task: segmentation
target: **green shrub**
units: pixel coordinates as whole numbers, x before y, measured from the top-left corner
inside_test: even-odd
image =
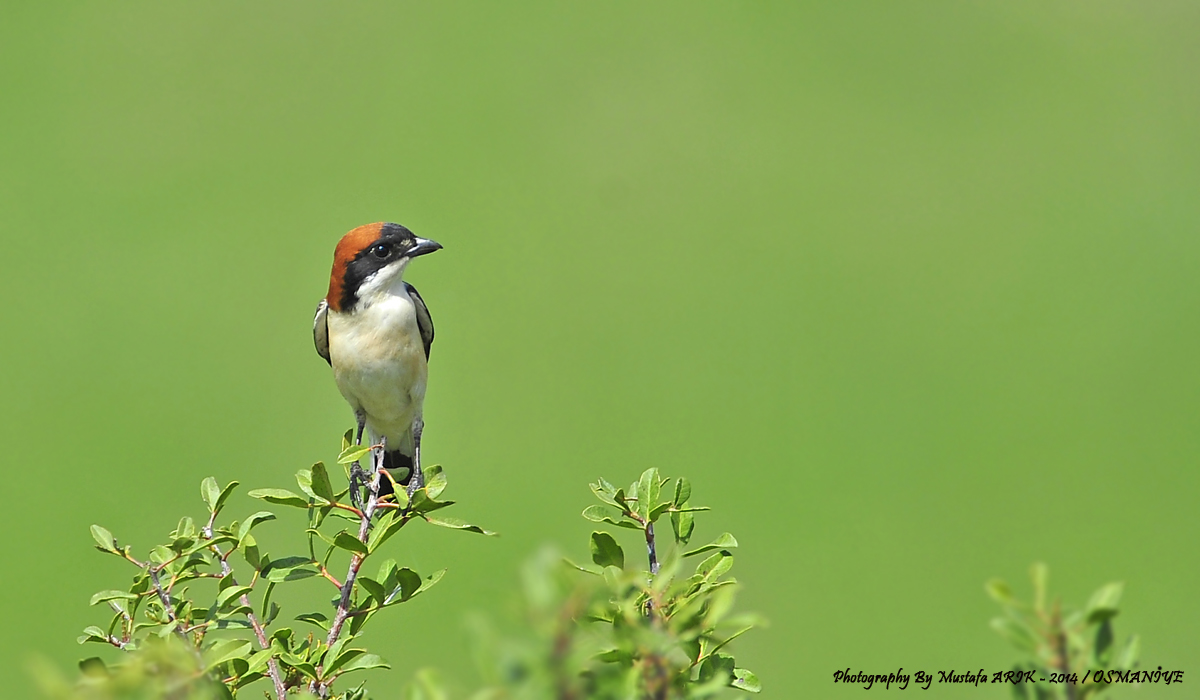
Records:
[[[214,700],[264,694],[277,700],[296,695],[338,700],[366,700],[368,690],[354,680],[356,672],[389,666],[361,644],[362,631],[384,609],[410,601],[440,582],[444,569],[425,576],[388,558],[367,570],[366,561],[382,559],[391,539],[412,521],[481,534],[493,534],[441,512],[455,503],[440,499],[448,480],[441,466],[426,467],[424,487],[410,494],[393,482],[393,495],[378,496],[386,471],[371,469],[355,494],[350,469],[373,448],[352,446],[347,432],[339,459],[346,485],[337,490],[324,463],[296,473],[298,491],[259,488],[248,495],[273,505],[301,509],[308,514],[297,540],[306,544],[301,553],[274,557],[261,550],[253,532],[277,517],[269,510],[255,512],[236,522],[221,519],[237,481],[221,487],[211,476],[200,484],[207,515],[199,521],[185,516],[163,542],[140,554],[98,524],[91,528],[98,550],[126,561],[137,571],[129,588],[99,591],[91,600],[112,612],[106,625],[88,627],[78,640],[123,650],[122,661],[109,665],[96,656],[80,662],[81,676],[70,683],[53,673],[40,674],[45,695],[56,700]],[[708,509],[691,506],[688,480],[667,481],[651,468],[626,490],[600,479],[591,489],[602,502],[583,511],[588,520],[637,531],[646,548],[646,567],[634,565],[609,531],[591,534],[591,566],[568,565],[559,555],[539,554],[523,571],[525,620],[521,634],[500,638],[479,625],[478,646],[486,685],[474,698],[711,698],[730,688],[759,692],[756,676],[735,664],[727,644],[755,625],[752,617],[730,615],[737,584],[728,576],[737,542],[729,533],[704,546],[688,549],[696,512]],[[307,579],[323,579],[334,588],[285,622],[275,590]],[[420,672],[408,692],[415,699],[447,697],[434,673]],[[661,561],[654,526],[669,518],[673,537]]]
[[[1134,669],[1138,662],[1140,642],[1138,635],[1131,635],[1119,651],[1114,645],[1113,619],[1119,613],[1118,604],[1123,591],[1123,582],[1108,583],[1096,591],[1084,608],[1065,612],[1058,598],[1049,601],[1047,596],[1048,568],[1039,562],[1031,568],[1033,599],[1029,604],[1017,599],[1009,585],[996,578],[986,583],[987,593],[1002,606],[1005,614],[990,621],[992,628],[1017,648],[1027,654],[1027,658],[1014,667],[1015,671],[1032,672],[1031,676],[1048,682],[1013,684],[1014,697],[1021,699],[1051,700],[1055,698],[1082,700],[1101,694],[1111,687],[1112,672],[1120,673]]]

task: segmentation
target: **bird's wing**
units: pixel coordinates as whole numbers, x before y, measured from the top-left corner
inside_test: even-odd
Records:
[[[426,356],[428,361],[434,337],[434,325],[429,311],[427,306],[417,290],[410,284],[405,282],[406,289],[415,306],[418,325],[422,339]]]
[[[331,365],[331,358],[329,349],[328,328],[327,321],[328,305],[325,299],[322,299],[318,305],[315,316],[313,330],[314,341],[317,353]]]

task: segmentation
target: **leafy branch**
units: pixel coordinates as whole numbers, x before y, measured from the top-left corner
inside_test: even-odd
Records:
[[[1082,609],[1066,613],[1059,599],[1048,600],[1048,569],[1044,563],[1032,565],[1030,573],[1033,585],[1033,600],[1027,603],[1017,599],[1010,586],[1000,579],[991,579],[985,586],[988,595],[1001,605],[1005,615],[992,619],[993,630],[1030,657],[1013,668],[1017,671],[1036,671],[1042,678],[1054,673],[1063,681],[1049,685],[1021,683],[1013,686],[1014,695],[1021,700],[1033,697],[1040,700],[1062,697],[1066,700],[1082,700],[1104,692],[1109,686],[1110,671],[1120,673],[1132,670],[1138,663],[1140,641],[1138,635],[1131,635],[1119,652],[1115,649],[1112,619],[1118,615],[1123,583],[1113,582],[1099,588]]]
[[[552,697],[561,700],[616,700],[620,699],[671,700],[716,698],[732,689],[757,693],[761,686],[754,673],[737,665],[729,650],[732,642],[761,622],[755,616],[731,614],[738,584],[728,575],[738,543],[728,532],[704,546],[689,548],[696,513],[709,508],[690,505],[691,485],[686,478],[671,481],[650,468],[625,490],[601,479],[589,486],[600,502],[582,511],[586,520],[640,532],[638,546],[645,546],[645,566],[632,562],[612,532],[594,531],[588,539],[592,565],[580,566],[548,552],[535,557],[523,570],[526,638],[496,639],[481,627],[477,657],[486,660],[483,670],[487,686],[471,698]],[[419,675],[413,691],[418,697],[446,697],[431,674]],[[669,517],[674,537],[666,543],[654,537],[654,526]]]
[[[361,686],[335,696],[332,687],[342,676],[389,665],[357,644],[365,624],[382,609],[408,601],[440,582],[445,569],[424,577],[390,559],[383,562],[374,578],[361,574],[363,563],[410,522],[419,519],[436,526],[487,534],[482,528],[434,513],[455,504],[438,499],[448,483],[441,466],[425,469],[425,487],[410,494],[397,485],[394,494],[379,497],[380,480],[391,476],[372,468],[363,509],[344,502],[351,487],[336,491],[323,462],[295,474],[300,493],[274,488],[252,490],[249,495],[273,504],[307,511],[304,533],[308,554],[274,558],[261,551],[253,532],[258,525],[277,519],[273,511],[258,511],[241,520],[218,526],[218,519],[239,482],[231,482],[221,488],[211,476],[201,483],[201,495],[209,513],[201,528],[189,517],[182,518],[166,543],[151,548],[146,560],[136,558],[130,546],[120,544],[111,532],[97,524],[91,527],[98,550],[121,558],[140,570],[129,590],[105,590],[92,597],[92,605],[105,603],[114,613],[107,627],[88,627],[78,641],[103,643],[133,653],[171,640],[186,649],[192,665],[184,676],[196,683],[219,689],[218,697],[235,698],[240,690],[259,680],[269,679],[276,700],[284,700],[289,691],[305,689],[321,698],[361,700],[367,691]],[[318,610],[297,615],[295,620],[316,626],[323,635],[298,635],[292,628],[275,625],[282,610],[272,598],[277,587],[320,576],[340,590],[331,617]],[[338,464],[353,465],[371,450],[350,445],[349,432],[344,438]],[[330,572],[330,562],[337,553],[349,554],[348,571],[340,583]],[[192,583],[215,580],[215,591],[205,597],[192,590]],[[237,552],[249,569],[239,577],[230,557]],[[98,658],[84,661],[85,666],[110,672]]]

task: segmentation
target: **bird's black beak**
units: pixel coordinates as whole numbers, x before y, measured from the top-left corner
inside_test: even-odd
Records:
[[[433,240],[417,237],[415,237],[415,243],[406,254],[406,257],[413,258],[440,250],[443,246]]]

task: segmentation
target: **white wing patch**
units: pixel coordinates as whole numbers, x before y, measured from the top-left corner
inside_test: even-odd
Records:
[[[405,281],[406,289],[415,308],[419,330],[422,338],[426,359],[428,360],[434,338],[434,328],[432,318],[427,306],[415,287]]]
[[[317,353],[331,365],[332,365],[329,347],[328,328],[327,322],[328,308],[327,300],[323,299],[319,303],[315,314],[313,330],[314,342]]]

